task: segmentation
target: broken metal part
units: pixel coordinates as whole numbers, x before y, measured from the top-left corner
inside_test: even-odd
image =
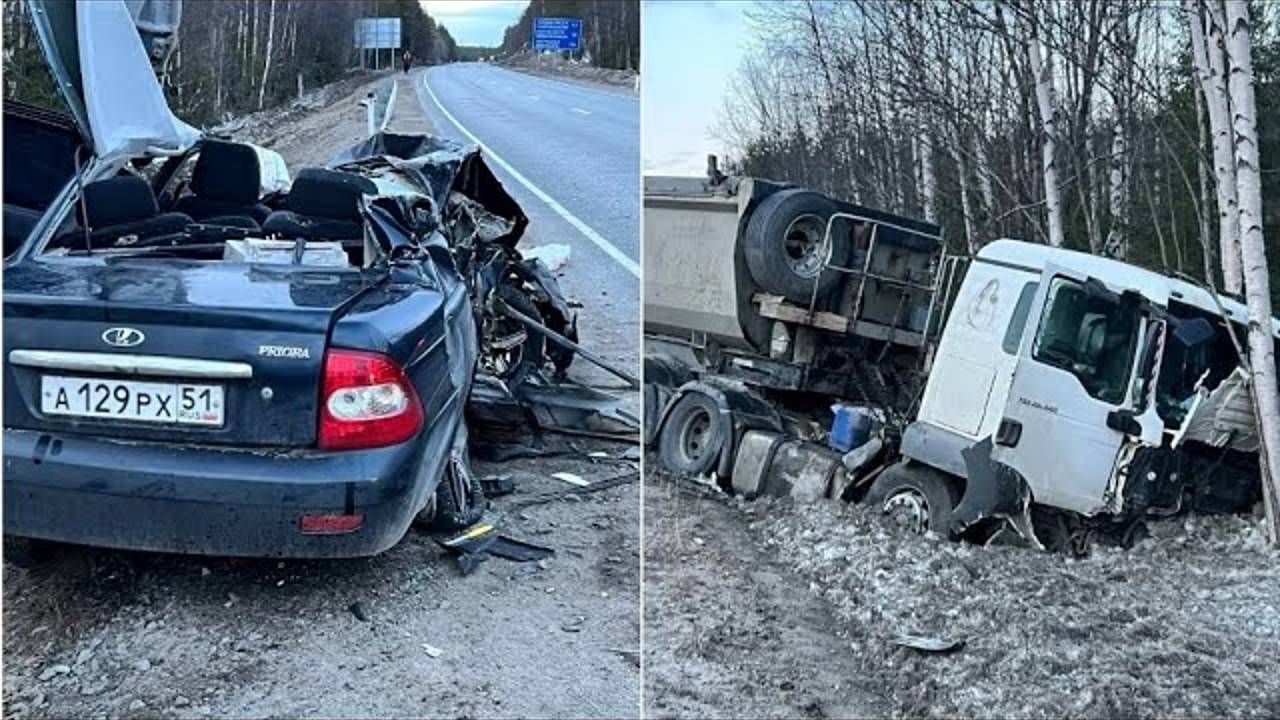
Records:
[[[1176,448],[1188,440],[1196,441],[1218,448],[1228,447],[1243,452],[1256,453],[1260,446],[1248,372],[1242,367],[1238,367],[1211,392],[1198,383],[1188,412],[1171,445]]]
[[[894,644],[928,653],[948,653],[957,651],[965,647],[965,640],[956,638],[933,637],[911,634],[900,634],[892,640]]]
[[[539,377],[531,377],[512,390],[512,394],[528,411],[540,429],[637,442],[641,419],[623,407],[623,402],[613,396],[580,384],[569,382],[548,382]]]
[[[384,185],[409,185],[413,192],[423,193],[433,201],[435,209],[444,208],[451,192],[457,192],[477,202],[487,211],[512,223],[510,231],[494,239],[497,243],[513,249],[528,224],[528,218],[485,163],[477,147],[435,136],[387,133],[379,133],[341,153],[328,163],[329,168],[361,173]]]
[[[967,480],[963,497],[952,513],[952,532],[960,534],[989,518],[1004,520],[1039,549],[1045,548],[1035,535],[1030,518],[1031,496],[1029,486],[1016,470],[991,458],[993,440],[989,437],[981,442],[971,446],[961,452],[965,463]]]
[[[637,481],[640,473],[634,470],[629,470],[619,474],[589,483],[586,487],[570,486],[563,490],[542,493],[526,498],[515,500],[508,507],[510,511],[560,500],[569,495],[578,496],[599,492],[631,483]]]
[[[499,533],[494,525],[487,523],[478,523],[458,534],[450,537],[436,536],[436,542],[454,555],[464,576],[469,574],[485,559],[490,555],[494,555],[517,562],[527,562],[540,560],[555,554],[551,549],[516,540]]]
[[[544,559],[554,554],[552,549],[517,540],[504,535],[498,535],[495,540],[487,549],[487,553],[516,562],[531,562]]]
[[[481,486],[485,497],[490,499],[510,494],[515,491],[515,485],[514,481],[510,475],[487,476],[480,479]]]
[[[884,466],[885,459],[894,457],[893,452],[885,452],[888,446],[884,438],[874,437],[861,446],[850,451],[840,459],[845,471],[844,475],[837,475],[836,480],[839,485],[831,487],[831,498],[854,501],[867,490],[877,474]]]
[[[511,264],[510,271],[531,288],[530,295],[541,316],[542,323],[550,330],[560,334],[574,343],[578,342],[577,317],[564,295],[554,274],[546,264],[537,258],[526,258]],[[558,378],[563,378],[575,355],[573,348],[552,342],[547,345],[546,354],[552,362]]]
[[[628,383],[631,388],[639,389],[641,381],[633,375],[611,364],[585,349],[565,336],[550,329],[544,324],[517,311],[495,294],[491,300],[495,311],[519,321],[532,331],[543,334],[548,340],[561,346],[573,350],[576,354]]]
[[[640,419],[623,407],[624,402],[611,395],[577,383],[548,381],[540,375],[532,375],[513,388],[492,376],[480,374],[473,385],[468,407],[468,415],[471,422],[499,428],[527,428],[634,442],[638,439]],[[507,457],[553,454],[560,451],[544,449],[541,438],[508,438],[502,444],[524,446],[524,451]]]

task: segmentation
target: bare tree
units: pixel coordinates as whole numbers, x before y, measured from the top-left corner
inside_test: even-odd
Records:
[[[1238,227],[1237,188],[1231,138],[1230,101],[1227,87],[1225,53],[1222,43],[1223,29],[1212,11],[1206,13],[1201,0],[1185,0],[1185,10],[1190,30],[1192,56],[1199,78],[1208,113],[1212,144],[1218,204],[1220,255],[1224,288],[1227,292],[1239,294],[1243,289]]]
[[[1239,208],[1239,230],[1247,304],[1249,309],[1248,342],[1253,394],[1262,442],[1262,464],[1268,521],[1272,543],[1280,544],[1280,389],[1278,385],[1268,268],[1263,233],[1261,181],[1251,42],[1251,26],[1247,3],[1242,0],[1225,0],[1223,10],[1227,42],[1226,51],[1229,68],[1228,82],[1233,112],[1234,160]]]
[[[1041,129],[1042,163],[1045,203],[1049,233],[1049,244],[1059,248],[1065,245],[1065,231],[1063,221],[1063,205],[1058,177],[1057,153],[1058,137],[1058,110],[1054,85],[1052,54],[1042,54],[1039,24],[1034,14],[1029,14],[1024,20],[1026,50],[1035,85],[1035,94]]]

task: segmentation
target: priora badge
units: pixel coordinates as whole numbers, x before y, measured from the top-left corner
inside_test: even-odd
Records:
[[[126,327],[116,327],[105,330],[101,337],[104,342],[112,346],[124,348],[133,347],[142,343],[145,339],[145,335],[141,331],[134,328]]]

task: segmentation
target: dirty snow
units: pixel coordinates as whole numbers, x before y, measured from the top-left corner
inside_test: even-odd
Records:
[[[501,65],[509,69],[535,75],[551,77],[566,81],[592,85],[605,85],[632,91],[636,90],[636,80],[638,73],[632,70],[612,69],[593,66],[589,64],[563,58],[557,53],[526,53],[514,55],[501,61]]]
[[[1158,716],[1163,717],[1280,716],[1280,678],[1275,671],[1280,651],[1280,555],[1266,548],[1259,523],[1237,517],[1189,517],[1152,525],[1152,537],[1131,551],[1099,546],[1080,560],[1013,547],[988,548],[893,533],[860,508],[823,503],[805,506],[776,503],[749,507],[750,526],[777,554],[790,558],[811,589],[833,607],[856,654],[862,654],[902,715],[1038,717]],[[899,631],[966,639],[966,648],[953,656],[925,656],[887,643]]]
[[[902,534],[857,507],[833,503],[801,505],[775,499],[747,503],[722,496],[704,501],[722,506],[746,531],[762,563],[773,563],[794,573],[795,591],[818,598],[833,619],[824,630],[848,649],[821,664],[841,666],[846,676],[862,678],[881,698],[863,703],[892,716],[1071,717],[1280,717],[1280,675],[1275,672],[1280,651],[1280,553],[1266,547],[1260,521],[1247,516],[1187,517],[1151,524],[1151,537],[1130,551],[1096,546],[1087,558],[1075,559],[1013,547],[986,548]],[[905,633],[966,641],[955,653],[931,655],[893,645],[893,637]],[[645,587],[647,612],[662,613],[653,604],[660,591]],[[784,652],[776,662],[792,663],[796,657]],[[711,583],[700,592],[714,594],[718,588]],[[778,623],[805,621],[783,616]],[[747,647],[744,654],[768,650]],[[646,562],[653,553],[646,542]]]

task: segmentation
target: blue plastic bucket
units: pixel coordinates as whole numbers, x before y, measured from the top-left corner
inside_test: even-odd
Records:
[[[857,448],[869,441],[875,422],[875,417],[868,409],[863,407],[839,403],[832,406],[834,416],[830,432],[829,445],[832,449],[844,453]]]

